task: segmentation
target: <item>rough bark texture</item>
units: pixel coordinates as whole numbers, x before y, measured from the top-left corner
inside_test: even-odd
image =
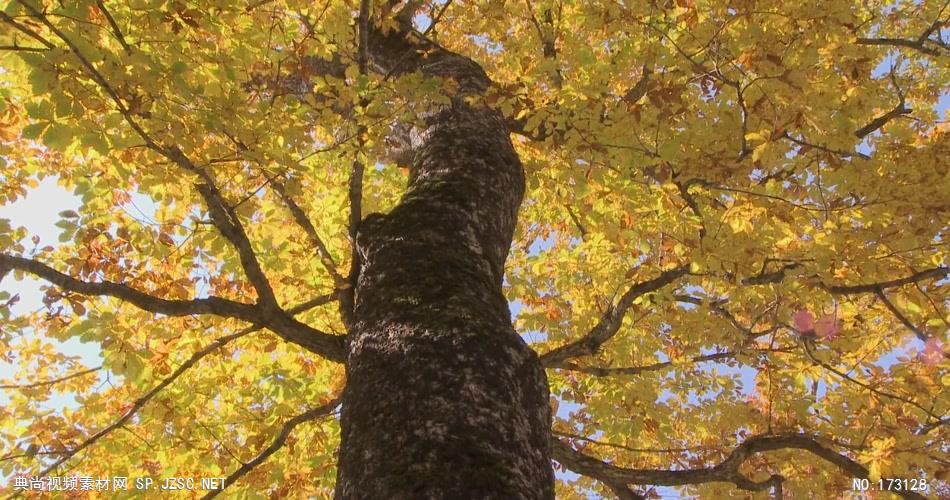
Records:
[[[355,296],[355,322],[349,336],[346,385],[342,402],[342,438],[336,494],[337,499],[504,498],[553,498],[554,479],[550,459],[550,414],[546,376],[537,356],[514,331],[502,286],[504,267],[524,189],[524,175],[502,116],[492,109],[466,103],[464,97],[482,93],[490,82],[479,66],[471,60],[402,35],[373,32],[371,54],[378,69],[393,72],[421,70],[428,75],[454,78],[461,89],[451,105],[432,110],[420,135],[407,190],[399,205],[387,215],[371,214],[359,225],[358,246],[362,260]]]

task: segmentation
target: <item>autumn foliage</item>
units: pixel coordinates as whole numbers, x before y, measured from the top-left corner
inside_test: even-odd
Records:
[[[782,491],[787,498],[834,498],[851,492],[852,478],[927,478],[930,496],[950,495],[950,269],[950,131],[946,106],[950,76],[950,7],[941,0],[783,2],[775,0],[575,1],[436,1],[374,5],[370,20],[387,30],[408,12],[424,36],[480,63],[494,83],[483,102],[504,112],[526,172],[527,190],[505,278],[516,327],[541,357],[550,380],[558,470],[558,496],[580,498],[671,486],[708,499]],[[82,200],[79,210],[61,213],[59,241],[41,241],[15,221],[0,220],[0,362],[12,368],[0,382],[0,476],[80,473],[92,476],[234,476],[225,495],[328,496],[333,492],[339,429],[334,404],[344,382],[341,358],[350,263],[354,166],[359,165],[361,214],[388,211],[403,193],[407,174],[394,150],[405,125],[423,120],[421,103],[450,99],[455,81],[359,70],[358,1],[12,0],[0,15],[0,204],[12,204],[49,176]],[[24,276],[45,282],[45,307],[17,315],[10,311]],[[100,350],[101,366],[87,366],[58,345],[75,338]],[[51,409],[50,398],[66,395],[76,403]],[[670,470],[698,472],[679,483]]]

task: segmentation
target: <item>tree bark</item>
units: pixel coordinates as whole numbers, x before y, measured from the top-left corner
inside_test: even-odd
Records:
[[[553,498],[554,479],[550,459],[550,416],[548,383],[538,357],[513,329],[502,287],[504,268],[524,190],[524,174],[501,113],[479,104],[470,104],[466,98],[482,94],[491,82],[476,63],[410,34],[372,32],[370,38],[372,63],[388,73],[421,70],[425,75],[455,79],[459,90],[449,105],[431,109],[418,137],[407,190],[399,204],[387,215],[371,214],[360,225],[356,243],[362,260],[355,292],[355,321],[348,337],[347,382],[342,396],[341,437],[336,492],[337,499],[502,498]]]

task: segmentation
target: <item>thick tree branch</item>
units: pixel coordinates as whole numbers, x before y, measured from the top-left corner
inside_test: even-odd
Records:
[[[479,64],[469,58],[450,51],[426,38],[409,26],[403,26],[403,30],[391,30],[386,32],[369,22],[366,40],[369,66],[389,77],[420,71],[427,77],[442,77],[454,79],[458,84],[458,96],[482,94],[489,88],[491,81]]]
[[[793,137],[787,130],[786,132],[778,138],[787,140],[800,146],[818,150],[844,158],[860,158],[864,160],[870,160],[870,156],[864,153],[856,151],[847,151],[834,149],[820,144],[809,143],[804,137],[800,138]]]
[[[563,204],[570,218],[578,230],[580,234],[580,238],[583,242],[588,232],[569,204]]]
[[[920,340],[925,343],[931,340],[932,338],[915,325],[890,301],[882,288],[875,291],[878,297],[892,314]],[[950,353],[944,352],[943,356],[950,359]]]
[[[341,291],[341,305],[343,320],[348,327],[354,323],[354,306],[355,302],[354,293],[361,265],[361,258],[357,246],[357,236],[359,225],[362,220],[362,193],[364,172],[365,168],[361,160],[357,158],[353,162],[348,184],[348,197],[350,204],[348,224],[348,230],[351,247],[351,268],[344,287]],[[363,131],[361,127],[359,133],[360,137],[359,141],[362,146]]]
[[[240,263],[246,275],[258,294],[258,302],[254,307],[258,314],[257,321],[278,334],[283,339],[301,346],[334,361],[342,361],[344,357],[343,337],[327,334],[298,321],[280,307],[268,280],[258,261],[250,241],[234,209],[228,205],[208,173],[194,165],[181,151],[176,145],[163,150],[167,157],[182,168],[198,175],[204,181],[195,186],[207,204],[212,223],[237,251]]]
[[[793,435],[761,436],[749,438],[737,447],[718,465],[698,469],[672,470],[633,469],[615,466],[576,451],[563,441],[552,437],[552,446],[556,460],[573,471],[609,484],[675,486],[716,482],[731,482],[741,489],[759,491],[771,488],[775,496],[780,490],[783,477],[776,474],[764,481],[754,481],[747,478],[739,471],[742,464],[755,454],[771,451],[794,449],[804,450],[836,466],[851,477],[866,478],[870,475],[865,467],[846,456],[826,447],[807,434],[791,434]],[[914,492],[901,492],[902,498],[921,499],[926,498]]]
[[[939,279],[950,275],[950,268],[944,267],[938,267],[914,273],[909,276],[892,280],[874,283],[858,285],[829,285],[822,283],[821,287],[830,293],[844,295],[866,293],[876,293],[881,289],[897,287],[929,279]]]
[[[599,377],[605,377],[621,375],[629,376],[664,370],[671,367],[711,361],[733,359],[742,353],[729,351],[692,357],[681,362],[668,361],[639,366],[627,367],[605,367],[583,366],[568,362],[560,362],[557,368],[589,374]],[[791,352],[793,348],[772,348],[770,349],[753,349],[745,352]]]
[[[646,500],[645,496],[641,495],[622,482],[603,482],[616,496],[619,500]]]
[[[898,104],[892,109],[882,115],[876,117],[866,125],[855,131],[854,134],[857,138],[861,139],[881,128],[894,118],[912,113],[912,109],[906,107],[906,102],[905,93],[898,83],[896,73],[896,68],[892,66],[890,72],[890,78],[898,96]]]
[[[100,282],[89,282],[80,280],[60,272],[40,262],[31,259],[3,254],[0,254],[0,279],[9,270],[19,270],[41,278],[66,291],[88,296],[111,296],[132,304],[145,311],[172,316],[183,316],[205,314],[212,314],[224,317],[234,318],[253,323],[258,323],[258,315],[253,305],[241,303],[218,297],[197,298],[190,300],[169,300],[150,295],[123,284],[106,281]]]
[[[879,282],[856,285],[842,285],[819,283],[820,288],[834,295],[851,295],[867,293],[876,293],[880,290],[902,286],[930,279],[940,279],[950,275],[950,267],[938,267],[917,272],[905,277]],[[755,276],[742,279],[740,284],[747,285],[777,284],[786,278],[789,271],[802,267],[801,263],[787,263],[775,272],[761,272]]]
[[[371,4],[368,0],[360,0],[360,8],[357,21],[358,25],[358,33],[359,37],[358,46],[358,67],[361,74],[366,74],[369,57],[369,44]]]
[[[892,109],[882,115],[876,117],[866,125],[855,131],[854,134],[857,138],[861,139],[881,128],[894,118],[912,113],[912,110],[904,105],[903,98],[900,103]]]
[[[627,486],[632,484],[641,485],[676,486],[714,482],[730,482],[742,489],[760,491],[775,485],[776,475],[764,482],[755,482],[741,475],[738,469],[744,459],[745,452],[739,449],[718,466],[697,469],[679,470],[657,470],[631,469],[615,466],[598,459],[573,450],[569,445],[556,438],[552,438],[553,458],[572,471],[603,482],[616,491],[617,485]]]
[[[330,402],[297,415],[285,422],[278,435],[265,450],[261,452],[251,460],[227,476],[224,481],[224,487],[210,492],[203,497],[203,499],[211,499],[222,493],[226,488],[251,471],[284,446],[291,432],[299,425],[329,415],[339,404],[338,398],[334,398]]]
[[[766,272],[764,263],[762,270],[757,275],[742,279],[741,282],[744,285],[758,285],[772,283],[777,283],[783,280],[785,277],[786,272],[802,267],[802,264],[795,262],[793,263],[787,263],[777,270],[776,271]]]
[[[47,52],[49,49],[38,47],[21,46],[14,43],[13,45],[0,45],[0,51],[27,52]]]
[[[640,99],[646,95],[649,87],[650,79],[653,74],[653,69],[644,65],[641,76],[635,84],[631,88],[626,91],[622,97],[623,101],[628,104],[636,104]]]
[[[931,56],[936,56],[940,55],[940,50],[945,50],[950,51],[950,46],[948,46],[940,40],[934,40],[929,37],[935,32],[938,32],[947,20],[942,20],[941,17],[950,4],[947,0],[938,12],[935,20],[915,39],[908,39],[888,37],[879,37],[869,38],[859,37],[856,42],[861,45],[891,46],[896,47],[910,48]],[[934,44],[934,48],[926,45],[928,42]]]
[[[207,204],[212,224],[230,242],[237,252],[241,264],[249,280],[258,294],[259,303],[262,307],[270,309],[277,309],[278,305],[272,288],[256,257],[249,239],[236,213],[227,203],[213,182],[209,174],[199,169],[188,160],[176,146],[169,149],[170,157],[175,163],[199,175],[204,181],[195,186]]]
[[[622,323],[627,311],[638,297],[657,290],[675,281],[688,273],[689,268],[686,266],[662,272],[659,276],[653,279],[633,285],[624,293],[616,305],[610,305],[595,327],[580,339],[555,349],[541,356],[542,365],[549,368],[560,367],[564,360],[576,357],[595,354],[600,347],[617,333]]]
[[[47,49],[55,48],[53,44],[37,33],[29,28],[17,22],[10,16],[4,12],[0,10],[0,19],[14,27],[17,30],[23,33],[42,44]]]
[[[294,318],[290,312],[281,310],[275,311],[262,310],[262,325],[269,329],[283,339],[321,356],[331,361],[343,362],[346,354],[345,343],[345,336],[339,335],[331,335],[314,328]],[[333,294],[326,297],[335,298],[337,294]]]
[[[925,41],[883,37],[873,38],[867,38],[861,37],[856,40],[859,45],[865,45],[888,46],[910,48],[932,56],[938,56],[940,52],[937,47],[929,47],[924,44]]]
[[[66,291],[89,296],[111,296],[129,303],[146,311],[169,316],[183,316],[208,314],[237,319],[268,328],[285,340],[334,361],[342,361],[344,354],[343,338],[319,331],[295,319],[286,311],[233,301],[217,297],[198,298],[189,300],[171,300],[155,297],[123,284],[111,282],[91,282],[83,281],[62,273],[40,262],[25,258],[0,254],[0,279],[10,270],[17,269],[41,278]],[[327,296],[326,301],[331,300],[335,295]]]
[[[619,375],[638,375],[650,372],[660,371],[676,364],[670,361],[640,366],[630,367],[602,367],[582,366],[567,362],[561,362],[558,367],[567,370],[590,374],[599,377],[603,377]],[[729,352],[694,357],[689,359],[686,363],[697,363],[707,361],[714,361],[724,359],[730,359],[735,357],[736,353]]]
[[[552,73],[552,80],[556,88],[560,88],[563,84],[563,76],[557,60],[557,32],[553,22],[553,17],[549,8],[544,9],[545,18],[544,23],[549,29],[543,28],[535,13],[531,0],[525,0],[526,2],[530,19],[536,29],[540,43],[542,47],[542,56],[547,59],[553,62],[554,66]]]
[[[681,196],[695,216],[698,218],[700,226],[699,231],[699,239],[701,244],[707,233],[704,217],[701,209],[696,199],[689,191],[689,185],[677,181],[675,184]]]
[[[942,50],[950,52],[950,46],[940,40],[934,40],[929,37],[936,31],[939,39],[939,29],[948,21],[941,19],[942,14],[950,5],[950,1],[946,1],[938,12],[934,21],[915,39],[908,39],[888,37],[877,37],[869,38],[859,37],[856,42],[861,45],[889,46],[913,49],[925,54],[933,56],[939,56]],[[927,45],[928,42],[934,45],[934,48]]]
[[[910,284],[930,279],[940,279],[950,275],[950,268],[939,267],[918,272],[906,277],[874,283],[858,285],[831,285],[820,282],[819,287],[834,295],[854,295],[868,293],[873,293],[879,297],[891,313],[924,343],[932,338],[917,327],[887,298],[885,290]],[[755,285],[779,283],[785,279],[787,272],[801,267],[801,263],[787,263],[775,272],[765,272],[765,266],[758,275],[740,280],[742,285]],[[725,300],[719,301],[707,301],[713,311],[722,316],[734,326],[750,335],[757,336],[770,332],[754,332],[740,324],[731,313],[723,307]],[[675,300],[700,305],[705,302],[701,299],[685,295],[677,295]],[[943,352],[944,357],[950,358],[950,353]]]
[[[354,294],[359,275],[361,264],[361,258],[357,245],[357,236],[362,217],[362,206],[363,182],[365,167],[358,155],[361,154],[365,141],[366,128],[363,124],[357,123],[357,137],[359,145],[357,155],[353,160],[352,167],[348,181],[348,196],[349,204],[348,231],[351,247],[350,271],[345,284],[341,291],[340,302],[342,319],[349,330],[355,321],[354,315],[355,299]],[[371,7],[369,0],[361,0],[359,13],[357,21],[358,27],[358,48],[357,62],[360,75],[364,77],[367,73],[370,57],[370,33],[373,28],[370,21]],[[365,98],[360,98],[360,107],[364,109],[367,103]]]
[[[929,341],[929,336],[924,333],[905,316],[888,298],[883,289],[878,289],[876,292],[877,297],[881,300],[889,311],[905,326],[912,332],[923,342]]]

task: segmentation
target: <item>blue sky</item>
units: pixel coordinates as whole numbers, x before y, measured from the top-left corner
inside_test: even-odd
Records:
[[[39,235],[42,246],[48,245],[57,246],[61,229],[54,225],[60,218],[58,213],[65,210],[77,210],[80,204],[77,197],[57,184],[55,178],[46,178],[23,198],[12,204],[0,207],[0,218],[10,219],[12,227],[21,226],[28,228],[31,235]],[[12,307],[12,313],[17,316],[43,309],[41,282],[28,276],[17,282],[11,274],[0,285],[0,289],[20,296],[20,301]],[[61,346],[63,352],[81,357],[85,365],[94,366],[100,364],[99,349],[97,345],[82,344],[77,340],[72,339]],[[0,378],[11,378],[17,369],[9,364],[0,362]],[[46,406],[55,407],[76,403],[67,397],[57,397],[50,401]],[[10,400],[0,391],[0,406]]]

